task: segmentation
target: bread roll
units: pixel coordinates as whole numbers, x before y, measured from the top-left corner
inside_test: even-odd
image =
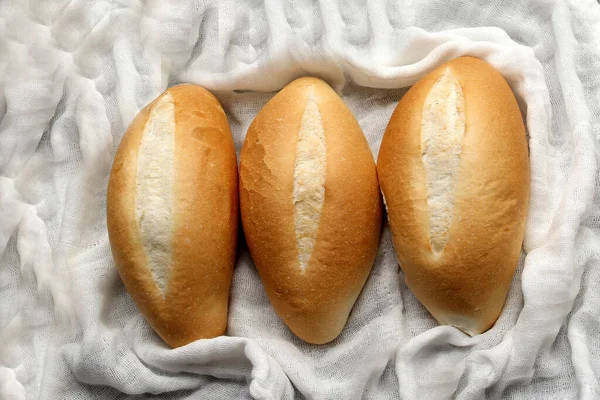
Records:
[[[382,207],[374,160],[365,137],[350,110],[326,83],[315,78],[301,78],[288,85],[265,105],[250,126],[240,155],[240,203],[243,226],[249,249],[274,309],[289,328],[300,338],[310,343],[321,344],[335,339],[341,332],[374,262],[381,229]]]
[[[107,221],[110,243],[119,273],[129,293],[153,329],[172,347],[182,346],[198,339],[215,337],[225,333],[228,313],[228,298],[237,242],[238,216],[237,167],[234,146],[227,119],[217,99],[205,89],[192,85],[181,85],[169,89],[141,111],[124,135],[116,154],[110,177],[107,196]]]
[[[516,100],[507,83],[500,74],[484,61],[469,57],[460,57],[441,66],[418,82],[404,95],[392,116],[382,141],[378,161],[378,175],[386,204],[396,252],[409,287],[440,324],[452,325],[470,335],[482,333],[492,326],[500,314],[520,255],[529,198],[529,175],[528,152],[522,117]]]

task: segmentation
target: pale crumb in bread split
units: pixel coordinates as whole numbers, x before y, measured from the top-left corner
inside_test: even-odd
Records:
[[[295,233],[300,267],[302,271],[306,269],[315,246],[325,194],[326,157],[325,134],[319,108],[311,92],[302,117],[296,148],[293,185],[293,197],[295,220]]]
[[[172,190],[174,178],[175,134],[175,108],[172,95],[166,92],[156,103],[153,108],[144,128],[138,155],[135,198],[135,214],[138,225],[143,247],[152,276],[162,295],[165,295],[171,263],[172,251]]]
[[[461,155],[465,129],[465,106],[462,88],[450,69],[446,69],[442,75],[434,84],[430,90],[424,103],[421,127],[421,149],[427,184],[430,237],[433,252],[441,252],[446,246],[448,239],[448,232],[453,216],[455,201],[455,189],[460,169]]]

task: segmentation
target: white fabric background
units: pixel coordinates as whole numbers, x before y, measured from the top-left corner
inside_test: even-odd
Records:
[[[157,393],[164,399],[281,399],[438,398],[479,399],[600,399],[600,180],[598,176],[598,139],[600,130],[600,7],[593,0],[551,1],[345,0],[143,1],[42,1],[2,0],[0,10],[0,399],[141,399]],[[248,124],[273,92],[300,75],[318,75],[340,92],[364,129],[375,157],[389,116],[406,88],[442,62],[464,53],[484,58],[503,72],[518,97],[527,121],[531,157],[532,193],[523,256],[503,313],[493,330],[471,339],[452,328],[438,326],[406,287],[385,227],[376,264],[341,336],[329,346],[312,346],[295,339],[274,314],[246,249],[242,245],[232,287],[228,336],[169,350],[144,322],[116,274],[106,234],[104,197],[112,157],[124,130],[139,110],[169,85],[189,80],[213,90],[228,113],[238,152]]]

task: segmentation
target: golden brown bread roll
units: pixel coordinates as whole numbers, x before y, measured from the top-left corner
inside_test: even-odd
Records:
[[[107,221],[110,243],[119,273],[129,293],[153,329],[172,347],[181,346],[201,338],[212,338],[225,333],[228,313],[228,299],[237,243],[238,214],[237,166],[234,146],[227,119],[217,99],[205,89],[192,85],[181,85],[169,89],[141,111],[129,127],[118,148],[112,169],[107,194]]]
[[[247,243],[272,305],[280,317],[297,336],[310,343],[321,344],[335,339],[341,332],[374,262],[381,229],[381,201],[373,156],[360,127],[349,109],[326,83],[316,78],[301,78],[288,85],[264,106],[250,126],[240,155],[240,201],[242,220]]]
[[[492,326],[501,312],[520,254],[529,199],[529,174],[528,151],[522,118],[516,99],[501,74],[484,61],[470,57],[460,57],[442,65],[414,85],[402,98],[391,118],[382,142],[378,159],[378,176],[386,204],[396,252],[410,289],[440,323],[452,325],[470,335],[480,334]]]

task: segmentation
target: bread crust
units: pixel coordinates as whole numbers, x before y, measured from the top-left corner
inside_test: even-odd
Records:
[[[145,126],[156,100],[143,109],[128,128],[117,150],[109,182],[107,196],[107,224],[111,247],[118,271],[129,293],[148,322],[170,347],[179,347],[198,339],[215,337],[226,333],[229,291],[236,254],[238,219],[237,165],[233,141],[226,116],[217,99],[208,91],[198,86],[186,84],[169,88],[175,107],[175,145],[172,211],[172,257],[168,285],[163,297],[151,275],[140,237],[140,230],[135,213],[136,177],[139,150]]]
[[[472,57],[460,57],[441,66],[416,83],[402,98],[392,116],[383,138],[378,158],[378,174],[387,209],[395,247],[408,286],[439,323],[453,325],[471,335],[484,332],[494,324],[500,314],[519,259],[528,207],[530,178],[527,143],[521,114],[516,100],[509,86],[500,73],[483,61]],[[452,222],[448,230],[448,241],[442,252],[432,252],[429,235],[428,193],[421,150],[421,121],[424,101],[433,85],[449,69],[463,88],[466,121]]]
[[[289,84],[264,106],[250,126],[240,154],[240,207],[246,240],[270,301],[278,315],[297,336],[310,343],[321,344],[335,339],[342,330],[373,265],[380,236],[382,211],[381,201],[373,156],[360,127],[349,109],[331,88],[321,80],[307,77],[299,79]],[[303,114],[310,96],[318,105],[325,133],[326,155],[325,193],[315,247],[304,272],[300,266],[295,236],[294,204],[292,199],[296,145]]]

